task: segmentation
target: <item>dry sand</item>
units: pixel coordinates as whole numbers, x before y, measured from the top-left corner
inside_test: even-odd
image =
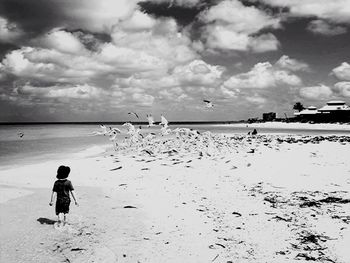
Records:
[[[146,152],[131,154],[102,153],[98,148],[70,157],[64,161],[52,161],[0,170],[1,247],[0,262],[202,262],[327,262],[350,263],[349,247],[350,241],[350,165],[349,161],[350,143],[323,141],[315,143],[264,141],[261,136],[241,141],[232,153],[212,156],[198,154],[150,156]],[[55,220],[54,209],[48,206],[49,199],[57,168],[60,164],[69,165],[72,170],[70,178],[75,188],[81,206],[75,207],[72,203],[68,227],[58,230],[53,227]]]

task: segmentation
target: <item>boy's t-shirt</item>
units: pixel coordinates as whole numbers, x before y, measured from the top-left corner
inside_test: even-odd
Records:
[[[72,183],[68,180],[67,179],[63,180],[58,180],[54,183],[53,190],[53,191],[57,193],[57,198],[70,198],[69,192],[74,190]]]

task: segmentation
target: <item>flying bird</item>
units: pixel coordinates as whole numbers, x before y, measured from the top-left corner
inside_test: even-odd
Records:
[[[161,121],[159,125],[161,125],[166,128],[168,127],[168,122],[166,118],[162,115],[161,116]]]
[[[171,8],[174,4],[174,0],[170,0],[169,3],[168,9],[169,8]]]
[[[102,130],[98,131],[94,131],[93,134],[96,135],[106,135],[110,132],[106,129],[108,128],[104,125],[100,125],[100,129]]]
[[[128,112],[129,115],[134,115],[138,120],[139,118],[139,117],[137,113],[133,112]]]
[[[213,108],[214,106],[211,101],[207,100],[203,100],[203,101],[206,105],[206,108]]]
[[[154,119],[152,115],[150,114],[149,116],[147,113],[148,124],[149,122],[148,127],[155,126],[154,123]]]

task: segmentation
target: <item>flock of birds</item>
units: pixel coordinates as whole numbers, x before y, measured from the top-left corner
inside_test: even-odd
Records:
[[[113,143],[114,151],[129,150],[142,152],[152,156],[164,153],[172,155],[179,153],[189,153],[198,152],[201,156],[206,155],[211,156],[216,154],[234,150],[237,151],[237,143],[237,138],[229,137],[222,134],[217,134],[207,131],[203,133],[193,129],[180,127],[174,129],[170,129],[168,120],[162,115],[161,115],[159,124],[156,124],[152,115],[148,114],[146,115],[148,122],[147,128],[160,126],[160,129],[149,129],[145,132],[143,132],[142,126],[135,127],[132,123],[127,122],[122,125],[126,130],[122,132],[120,129],[112,127],[107,127],[104,125],[100,125],[100,130],[93,132],[93,135],[99,135],[108,136]],[[210,101],[204,100],[206,107],[211,108],[214,106]],[[133,112],[127,113],[139,119],[140,117],[137,113]],[[238,138],[238,140],[242,140],[245,136]],[[120,135],[126,135],[124,138]]]

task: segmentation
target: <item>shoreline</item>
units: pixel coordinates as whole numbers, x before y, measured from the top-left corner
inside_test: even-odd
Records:
[[[19,239],[12,238],[8,231],[12,229],[28,235],[36,230],[38,237],[34,242],[22,242],[24,254],[9,249],[7,257],[9,263],[14,262],[20,257],[26,262],[38,262],[66,260],[73,262],[113,262],[117,260],[123,262],[211,262],[299,262],[311,259],[346,263],[350,261],[346,248],[350,239],[350,218],[346,212],[349,208],[350,192],[350,165],[347,157],[350,151],[350,143],[346,141],[310,140],[306,142],[298,141],[298,136],[284,136],[283,142],[276,139],[268,140],[268,136],[242,136],[234,141],[232,151],[219,153],[205,152],[169,152],[151,155],[143,151],[123,153],[88,151],[65,161],[51,160],[45,163],[33,164],[1,171],[0,184],[33,192],[21,196],[17,195],[0,205],[4,212],[1,216],[15,219],[6,223],[10,227],[1,226],[0,233],[8,238],[14,247],[18,246]],[[57,169],[59,164],[69,165],[72,170],[69,178],[74,185],[81,206],[77,208],[72,205],[72,230],[59,232],[50,225],[42,225],[36,221],[39,217],[55,220],[53,209],[47,205]],[[16,213],[33,204],[29,217]]]
[[[305,130],[309,129],[310,130],[317,130],[338,131],[350,131],[350,124],[341,124],[319,123],[312,124],[308,123],[300,123],[292,122],[288,123],[284,122],[265,122],[263,123],[248,123],[226,124],[215,125],[213,126],[220,127],[237,127],[244,128],[242,127],[256,128],[260,128],[281,129],[286,129]]]

